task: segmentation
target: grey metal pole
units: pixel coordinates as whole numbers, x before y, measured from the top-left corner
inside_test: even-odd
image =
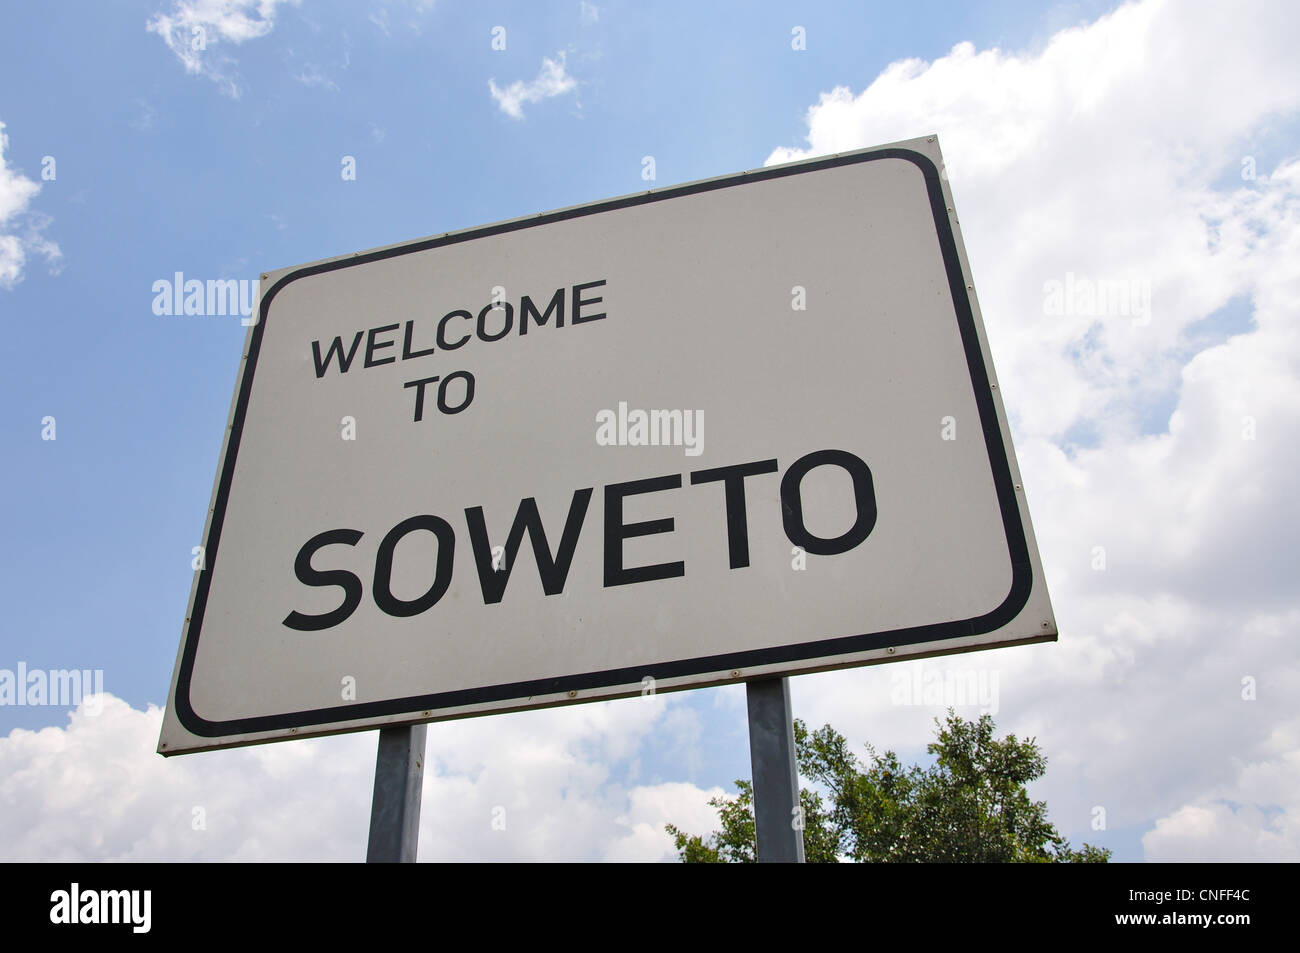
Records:
[[[798,813],[799,794],[793,723],[788,678],[780,677],[747,681],[747,699],[754,801],[756,844],[756,859],[760,862],[801,863],[805,862],[802,815]]]
[[[417,851],[427,724],[385,727],[380,729],[379,736],[367,858],[367,863],[415,863]]]

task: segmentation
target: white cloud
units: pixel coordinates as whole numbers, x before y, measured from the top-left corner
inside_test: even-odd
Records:
[[[1009,414],[1061,633],[1060,643],[953,659],[952,666],[1000,669],[1002,728],[1038,735],[1052,764],[1039,792],[1075,841],[1100,837],[1089,827],[1093,807],[1106,807],[1109,828],[1151,828],[1143,843],[1149,857],[1300,858],[1300,800],[1258,777],[1294,777],[1299,736],[1286,702],[1300,686],[1294,643],[1300,632],[1294,529],[1300,522],[1293,475],[1300,467],[1300,178],[1300,67],[1288,40],[1300,29],[1300,11],[1285,3],[1260,3],[1248,18],[1214,5],[1149,0],[1057,34],[1035,55],[958,46],[939,60],[895,62],[859,94],[842,87],[824,94],[808,113],[808,146],[774,150],[769,164],[938,133]],[[882,747],[920,747],[932,734],[935,711],[891,708],[885,672],[856,672],[799,679],[795,691],[800,714]],[[1045,308],[1045,286],[1068,275],[1149,283],[1152,307],[1147,324],[1119,314],[1052,315]],[[1281,140],[1282,155],[1258,162],[1258,178],[1243,179],[1244,159]],[[1260,678],[1259,700],[1242,700],[1240,680]],[[1229,326],[1220,310],[1230,303],[1244,315]],[[1105,548],[1106,570],[1091,567],[1097,546]]]
[[[44,257],[51,270],[57,273],[62,257],[58,244],[44,237],[43,233],[52,220],[47,215],[29,209],[29,205],[41,188],[40,184],[9,167],[5,154],[9,142],[4,123],[0,121],[0,288],[11,289],[22,279],[28,256],[34,254]]]
[[[717,811],[707,803],[715,797],[736,792],[715,788],[705,791],[689,783],[671,782],[653,786],[636,788],[629,792],[627,812],[614,819],[627,832],[611,840],[606,847],[602,859],[612,861],[677,860],[677,854],[664,830],[665,823],[673,823],[682,831],[706,835],[718,826]]]
[[[337,92],[340,88],[334,81],[325,76],[317,66],[307,63],[299,72],[295,74],[294,79],[301,84],[308,87],[318,87]]]
[[[0,122],[0,225],[7,224],[9,220],[25,210],[30,201],[40,190],[39,184],[8,168],[4,154],[8,147],[8,138],[4,131],[4,124]]]
[[[158,113],[154,106],[142,98],[137,97],[135,101],[140,111],[137,117],[129,121],[129,125],[138,131],[145,132],[150,131],[154,126]]]
[[[227,95],[237,99],[241,92],[234,59],[222,51],[221,44],[239,44],[268,35],[273,29],[278,7],[286,3],[297,5],[298,0],[174,0],[170,12],[154,14],[146,23],[146,29],[160,36],[182,63],[187,73],[206,76],[216,82]]]
[[[1158,819],[1154,829],[1144,836],[1143,843],[1147,858],[1154,861],[1232,861],[1244,858],[1265,861],[1293,861],[1300,856],[1300,718],[1278,725],[1268,739],[1261,759],[1243,764],[1237,776],[1217,790]]]
[[[530,82],[515,81],[505,88],[498,87],[493,79],[489,80],[489,92],[501,110],[513,119],[524,119],[522,107],[526,103],[533,103],[558,96],[576,89],[578,81],[565,72],[565,52],[559,51],[557,61],[544,56],[537,78]]]
[[[391,37],[389,10],[396,12],[399,17],[405,17],[406,26],[413,34],[420,35],[423,31],[428,14],[436,7],[436,0],[378,0],[379,6],[368,11],[367,19],[387,37]]]
[[[0,743],[0,858],[9,861],[273,860],[354,861],[364,858],[376,744],[374,731],[163,759],[154,752],[162,715],[154,705],[140,712],[112,695],[104,695],[100,715],[88,704],[71,713],[67,727],[12,731]],[[630,758],[670,708],[662,696],[429,726],[421,820],[421,860],[663,860],[675,857],[665,823],[711,829],[710,792],[679,782],[625,788],[610,779],[615,766]]]
[[[17,729],[0,741],[0,770],[6,780],[0,787],[0,827],[5,858],[47,861],[236,860],[356,860],[358,842],[365,845],[366,803],[367,746],[359,736],[282,746],[287,750],[250,749],[204,758],[165,760],[153,753],[162,715],[155,706],[142,713],[109,694],[99,716],[87,715],[85,704],[71,715],[67,728],[48,727],[36,732]],[[195,830],[196,816],[201,818],[206,828]]]

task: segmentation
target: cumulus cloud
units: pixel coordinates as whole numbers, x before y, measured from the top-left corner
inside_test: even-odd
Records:
[[[237,99],[241,92],[235,60],[221,49],[222,44],[238,45],[268,35],[273,29],[278,7],[287,3],[296,5],[299,0],[175,0],[169,12],[157,12],[146,22],[146,29],[159,35],[181,62],[187,73],[205,76],[217,83],[227,95]]]
[[[1004,727],[1040,736],[1052,765],[1041,791],[1074,839],[1104,840],[1090,822],[1103,807],[1109,828],[1149,830],[1143,843],[1150,858],[1300,858],[1300,802],[1273,778],[1294,777],[1298,731],[1285,702],[1300,685],[1294,647],[1300,613],[1293,577],[1300,510],[1293,487],[1300,454],[1300,169],[1294,134],[1300,115],[1300,65],[1289,46],[1300,16],[1284,3],[1260,3],[1248,18],[1212,5],[1147,0],[1056,35],[1033,55],[958,44],[946,57],[893,63],[860,93],[841,87],[824,93],[808,112],[807,144],[773,150],[774,163],[938,133],[1012,427],[1061,633],[1057,645],[1012,649],[953,661],[999,669]],[[934,711],[890,709],[887,675],[877,672],[802,678],[795,694],[805,716],[847,727],[851,737],[883,745],[924,744]],[[1143,317],[1080,299],[1063,311],[1049,299],[1066,281],[1122,284],[1147,291],[1151,308]],[[1289,130],[1289,151],[1266,160],[1257,151]],[[1243,699],[1243,678],[1259,679],[1259,697]]]
[[[1232,861],[1243,857],[1269,861],[1293,861],[1300,856],[1300,718],[1277,725],[1263,744],[1258,758],[1243,763],[1232,781],[1159,819],[1154,828],[1142,838],[1147,858],[1156,861]]]
[[[162,759],[154,752],[162,715],[155,705],[142,712],[110,694],[85,699],[64,727],[12,731],[0,744],[0,857],[7,861],[142,861],[146,860],[359,861],[365,853],[377,736],[371,732]],[[677,782],[623,786],[618,772],[670,709],[665,698],[648,698],[558,711],[525,713],[430,726],[422,798],[420,860],[667,860],[674,856],[665,823],[707,829],[712,817],[706,801],[717,792]]]
[[[502,112],[514,119],[520,120],[524,118],[523,107],[524,103],[534,103],[570,92],[577,87],[577,80],[565,72],[565,52],[559,51],[556,61],[544,56],[537,78],[529,82],[517,80],[504,88],[498,87],[493,78],[489,80],[490,94]]]
[[[43,235],[51,220],[47,215],[29,209],[29,205],[41,188],[40,184],[11,168],[5,156],[9,142],[4,123],[0,121],[0,288],[11,289],[22,279],[28,257],[32,254],[42,256],[53,271],[58,270],[62,255],[58,245]]]

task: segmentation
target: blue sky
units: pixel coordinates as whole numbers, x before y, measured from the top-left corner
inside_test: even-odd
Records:
[[[1168,418],[1201,419],[1186,389],[1231,341],[1252,338],[1275,359],[1241,378],[1274,384],[1252,416],[1281,423],[1295,391],[1290,336],[1256,310],[1278,306],[1259,247],[1284,244],[1296,213],[1285,175],[1269,175],[1297,156],[1296,105],[1286,74],[1262,81],[1245,64],[1260,41],[1255,34],[1223,37],[1225,76],[1253,92],[1244,118],[1216,120],[1215,103],[1185,102],[1187,121],[1209,117],[1195,133],[1154,129],[1125,90],[1125,69],[1096,69],[1096,96],[1132,109],[1109,125],[1089,107],[1087,63],[1054,40],[1073,27],[1087,43],[1116,3],[777,4],[487,3],[269,3],[261,20],[254,5],[215,0],[210,9],[253,17],[258,35],[234,43],[213,24],[194,72],[148,23],[183,17],[191,2],[12,4],[0,16],[0,104],[5,172],[40,186],[0,228],[25,248],[19,276],[0,290],[5,372],[0,378],[0,494],[8,544],[0,556],[0,667],[103,669],[106,689],[137,714],[165,700],[245,330],[238,317],[156,316],[152,283],[182,271],[187,278],[255,278],[262,271],[643,189],[642,157],[654,156],[657,187],[761,166],[782,148],[792,157],[940,132],[1021,454],[1063,636],[1096,650],[1077,657],[1064,648],[1050,674],[1005,691],[998,724],[1040,735],[1061,786],[1039,792],[1070,839],[1112,846],[1120,860],[1178,854],[1177,839],[1142,841],[1163,822],[1208,857],[1239,842],[1295,851],[1294,802],[1259,793],[1259,823],[1221,806],[1249,800],[1230,764],[1292,764],[1291,722],[1269,714],[1223,743],[1221,772],[1175,762],[1107,831],[1090,830],[1088,807],[1122,795],[1123,765],[1142,763],[1138,746],[1104,770],[1105,746],[1063,736],[1071,690],[1097,711],[1109,689],[1100,659],[1122,659],[1196,609],[1213,562],[1170,540],[1164,565],[1134,569],[1129,584],[1099,593],[1086,572],[1091,528],[1079,496],[1104,513],[1119,491],[1102,476],[1134,465],[1155,499],[1184,498],[1190,508],[1154,517],[1163,527],[1203,512],[1205,487],[1156,487],[1157,462],[1133,463],[1152,440],[1183,440]],[[636,786],[693,785],[701,797],[749,773],[742,693],[709,689],[661,703],[650,731],[613,745],[608,732],[571,720],[573,748],[610,772],[578,783],[612,818],[636,810]],[[1120,273],[1133,262],[1172,320],[1139,340],[1116,328],[1017,323],[1053,275]],[[908,725],[867,717],[862,695],[889,696],[887,671],[805,679],[808,717],[913,759],[921,757],[935,711],[909,713]],[[1042,241],[1003,208],[1030,208],[1032,196],[1087,191],[1092,166],[1061,142],[1076,128],[1099,153],[1135,150],[1124,183],[1152,176],[1142,207],[1093,221],[1083,201]],[[1214,285],[1174,294],[1179,273],[1203,271],[1192,254],[1141,259],[1133,249],[1177,246],[1195,213],[1262,228],[1261,239],[1240,238],[1240,264]],[[959,86],[1009,88],[1015,67],[1080,77],[1037,115],[1033,78],[1004,110],[1018,118],[988,133],[1043,138],[1040,164],[979,143],[981,109],[995,108]],[[1236,608],[1230,595],[1204,609],[1224,627],[1283,633],[1230,671],[1294,670],[1294,655],[1273,655],[1297,629],[1295,597],[1271,589],[1266,619]],[[1147,26],[1126,30],[1154,46],[1131,53],[1106,40],[1159,105],[1159,44],[1212,42]],[[1257,507],[1232,526],[1203,528],[1216,549],[1275,564],[1295,557],[1274,530],[1268,554],[1251,548],[1251,526],[1268,524]],[[0,734],[69,725],[63,708],[0,706]],[[489,89],[536,82],[549,59],[563,89],[507,111]],[[1255,840],[1195,842],[1187,810],[1250,826]],[[1239,158],[1249,152],[1278,192],[1240,194]],[[475,734],[562,724],[558,713],[504,716]],[[1293,452],[1277,448],[1253,469],[1265,492]],[[877,82],[893,63],[921,60],[892,93]],[[369,774],[371,740],[318,748],[358,753],[360,777]],[[963,658],[1013,672],[1017,650]],[[813,108],[837,86],[853,99],[842,111]],[[1142,23],[1176,15],[1152,2],[1134,7]],[[1190,706],[1171,674],[1155,693]],[[1112,553],[1141,553],[1117,525]],[[1067,785],[1110,791],[1067,801]],[[807,50],[791,50],[792,27],[805,27]],[[45,416],[57,420],[57,440],[40,439]],[[355,157],[355,181],[340,177],[344,156]],[[492,49],[493,27],[505,27],[506,49]],[[1096,195],[1120,203],[1098,172]],[[1284,8],[1262,5],[1258,20],[1284,16]],[[460,761],[430,753],[452,776]],[[953,53],[964,42],[980,54],[973,60]],[[1019,272],[1000,260],[1017,246]]]
[[[5,637],[12,654],[52,667],[104,668],[114,692],[137,706],[159,699],[170,675],[178,625],[188,595],[190,548],[197,545],[245,330],[235,318],[154,316],[152,283],[172,276],[253,278],[265,270],[643,189],[642,157],[654,155],[659,186],[760,166],[773,148],[802,140],[802,114],[820,91],[845,82],[860,87],[895,58],[939,56],[963,38],[989,45],[1033,43],[1063,12],[1044,19],[1033,4],[850,5],[801,13],[809,49],[791,51],[791,16],[780,4],[601,5],[594,23],[574,4],[303,5],[278,7],[271,33],[240,45],[213,43],[209,51],[237,56],[237,100],[206,75],[192,75],[144,25],[165,3],[20,5],[6,13],[0,117],[10,141],[7,162],[38,181],[43,157],[54,156],[56,179],[43,187],[37,207],[54,220],[62,259],[57,277],[38,266],[0,302],[8,318],[11,372],[1,382],[8,465],[0,477],[18,550],[6,555],[5,584],[16,610]],[[490,96],[488,82],[531,81],[562,50],[576,91],[525,106],[522,122],[505,115]],[[61,714],[30,710],[13,715],[23,727],[62,720]],[[58,421],[55,444],[31,439],[47,414]],[[341,179],[342,157],[356,157],[356,180]],[[490,48],[496,25],[506,26],[506,50]]]
[[[259,271],[640,190],[643,156],[655,156],[658,186],[760,166],[774,145],[796,144],[803,134],[801,115],[820,90],[846,81],[860,86],[894,58],[936,55],[973,34],[986,43],[1031,41],[1042,24],[1020,5],[852,8],[799,17],[810,38],[807,51],[791,51],[791,16],[778,5],[607,5],[591,23],[578,4],[387,5],[331,4],[279,8],[271,34],[239,46],[212,44],[237,56],[238,100],[205,75],[191,75],[144,24],[162,5],[68,5],[54,26],[47,8],[18,6],[6,31],[0,116],[10,140],[9,163],[38,179],[44,155],[54,156],[56,179],[43,188],[38,208],[55,220],[63,260],[57,277],[38,267],[0,303],[9,316],[12,373],[4,377],[5,441],[11,464],[0,477],[21,551],[8,553],[4,584],[17,611],[5,636],[10,653],[46,668],[102,667],[112,691],[136,706],[163,700],[190,583],[190,550],[199,539],[244,334],[238,318],[154,316],[152,283],[172,276],[256,278]],[[498,109],[487,84],[534,80],[544,59],[562,52],[577,91],[525,106],[522,122]],[[61,711],[8,709],[2,727],[62,723]],[[46,414],[58,421],[54,444],[34,439]],[[344,155],[357,158],[356,180],[340,178]],[[490,48],[496,25],[506,26],[506,50]]]

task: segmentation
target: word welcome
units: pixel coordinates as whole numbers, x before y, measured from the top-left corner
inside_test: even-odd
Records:
[[[323,379],[333,366],[338,375],[347,374],[356,366],[365,369],[429,357],[441,351],[457,351],[475,338],[484,343],[500,342],[513,332],[517,313],[519,338],[528,334],[530,318],[536,327],[548,325],[553,317],[555,329],[564,328],[567,316],[570,326],[606,319],[607,313],[588,310],[603,302],[603,297],[587,296],[587,292],[607,284],[603,279],[556,289],[542,308],[532,296],[522,295],[518,307],[499,296],[480,308],[457,308],[446,312],[436,322],[417,318],[356,331],[349,346],[340,334],[322,348],[321,340],[311,341],[311,352],[316,378]],[[472,404],[476,382],[470,371],[458,370],[443,377],[437,391],[437,408],[444,414],[457,414]],[[413,388],[413,422],[423,420],[426,387],[441,380],[437,375],[403,383],[403,388]],[[447,383],[458,378],[463,382],[460,397],[454,402],[447,398]],[[396,333],[401,330],[400,357]],[[358,354],[363,355],[360,365],[356,365]]]
[[[596,443],[601,446],[684,446],[686,456],[699,456],[703,451],[703,410],[628,410],[627,402],[618,403],[618,411],[603,409],[596,414],[596,421],[599,425],[596,432]]]
[[[791,543],[814,555],[838,555],[859,546],[869,536],[878,518],[873,479],[866,462],[846,451],[828,448],[799,457],[783,474],[780,482],[783,528]],[[401,521],[384,535],[374,559],[372,597],[378,609],[393,617],[414,617],[434,607],[448,591],[452,578],[457,539],[453,526],[440,516],[422,513]],[[545,595],[563,593],[594,488],[575,489],[559,542],[553,552],[534,497],[521,500],[504,545],[505,561],[490,539],[483,507],[466,508],[464,516],[484,605],[502,602],[525,532],[529,537]],[[685,560],[631,567],[624,563],[624,540],[675,531],[672,516],[626,524],[622,512],[626,498],[682,488],[681,473],[604,486],[603,587],[608,588],[685,576]],[[359,607],[365,591],[360,576],[344,568],[318,569],[312,564],[317,552],[331,545],[355,546],[364,536],[363,530],[340,528],[325,531],[307,540],[294,559],[297,580],[310,587],[336,586],[344,592],[342,603],[330,612],[312,615],[292,610],[281,623],[297,631],[321,631],[343,623]],[[778,460],[770,459],[691,472],[690,485],[717,483],[723,484],[730,570],[742,569],[750,565],[745,479],[779,472]],[[825,538],[814,535],[804,524],[801,485],[808,472],[826,465],[844,470],[852,480],[855,508],[851,524],[840,536]],[[438,545],[429,588],[414,600],[397,598],[391,588],[395,552],[400,542],[415,531],[432,533]]]

